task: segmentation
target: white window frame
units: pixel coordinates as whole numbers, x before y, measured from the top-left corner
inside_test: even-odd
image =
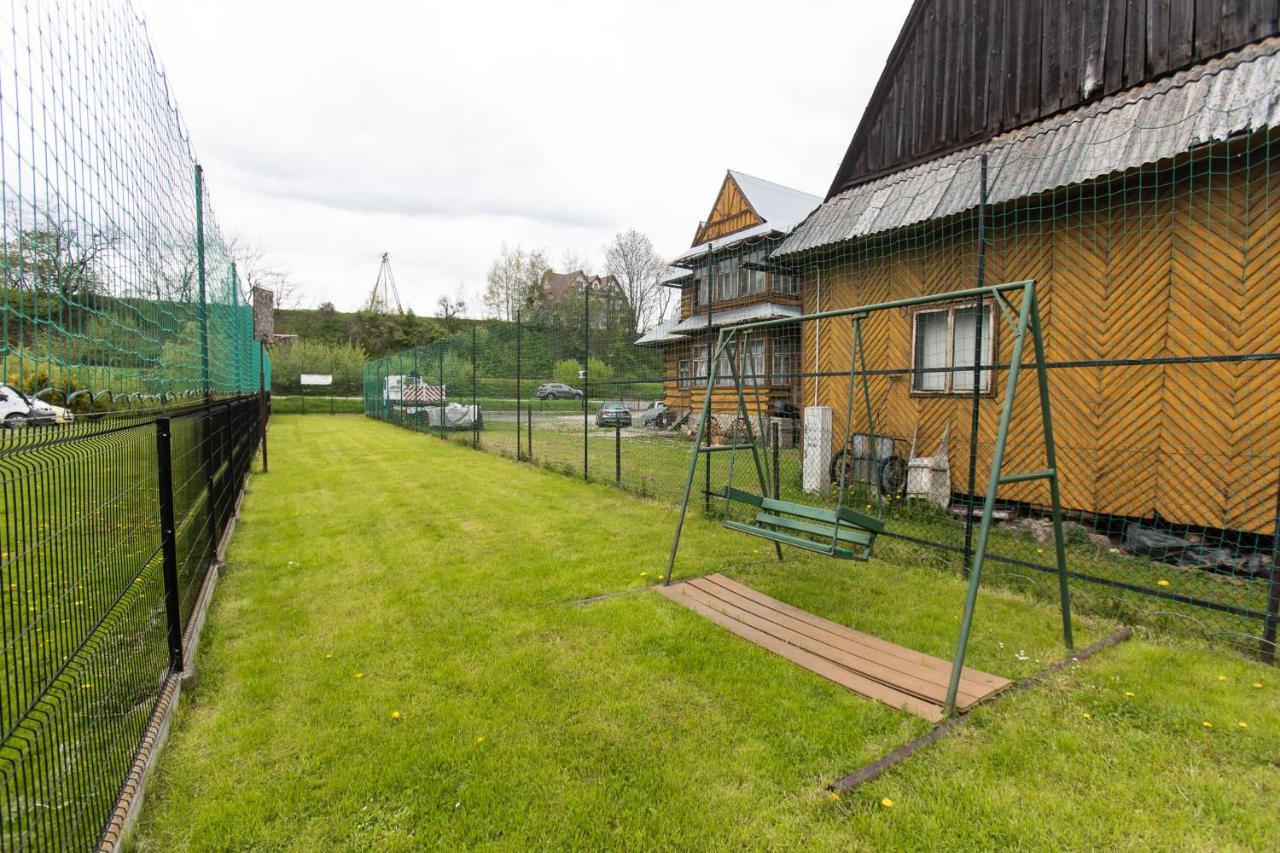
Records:
[[[744,297],[762,295],[766,292],[765,272],[759,269],[743,266],[740,270],[740,276],[739,295]]]
[[[678,390],[688,390],[693,387],[693,383],[695,359],[680,359],[677,364],[677,386]]]
[[[738,298],[738,268],[737,258],[717,264],[715,275],[715,298],[717,302],[725,302]]]
[[[973,365],[968,365],[958,368],[954,367],[954,358],[956,335],[956,313],[976,308],[978,303],[970,301],[917,309],[910,314],[911,332],[911,394],[917,396],[941,396],[972,395],[973,387],[953,388],[953,377],[962,369],[972,375]],[[945,313],[947,318],[945,337],[945,363],[942,371],[934,370],[930,375],[940,375],[944,378],[943,387],[939,389],[920,388],[918,384],[925,374],[915,372],[919,369],[916,363],[919,326],[919,317],[923,315]],[[996,343],[995,306],[984,302],[986,343],[981,363],[988,365],[993,364]],[[980,393],[986,395],[992,394],[991,368],[983,368],[980,379]]]
[[[794,340],[790,338],[777,338],[772,341],[770,384],[777,386],[786,386],[792,384],[792,365],[797,349],[794,345]]]
[[[775,273],[771,273],[771,292],[779,295],[794,296],[798,294],[798,288],[795,277],[789,274]]]

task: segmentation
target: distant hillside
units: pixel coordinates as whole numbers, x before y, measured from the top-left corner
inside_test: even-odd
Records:
[[[342,344],[359,347],[371,358],[430,343],[439,338],[465,330],[473,321],[462,319],[450,321],[448,325],[436,318],[417,316],[411,313],[401,316],[384,315],[367,312],[339,312],[327,305],[316,309],[283,309],[276,312],[275,333],[295,335],[306,341],[334,345]]]

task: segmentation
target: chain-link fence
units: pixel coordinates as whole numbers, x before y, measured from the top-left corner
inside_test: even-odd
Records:
[[[217,228],[207,188],[141,22],[125,0],[11,4],[0,9],[5,48],[0,51],[0,475],[4,525],[0,532],[0,850],[83,849],[119,838],[120,800],[137,787],[138,762],[179,679],[204,590],[265,426],[270,370],[226,240]]]
[[[787,235],[759,227],[720,235],[682,255],[680,322],[601,352],[582,346],[583,332],[524,323],[483,323],[475,332],[370,363],[365,374],[365,413],[671,503],[680,500],[704,401],[710,402],[709,443],[720,449],[757,442],[765,488],[798,502],[830,507],[841,468],[866,506],[885,515],[889,531],[877,553],[887,560],[966,572],[973,549],[973,505],[986,491],[1017,309],[975,296],[877,312],[864,321],[865,362],[854,364],[851,318],[803,319],[818,312],[1031,279],[1037,283],[1076,608],[1163,630],[1195,632],[1272,660],[1280,601],[1276,532],[1280,493],[1280,351],[1275,338],[1280,297],[1280,189],[1274,91],[1280,47],[1270,41],[1149,87],[837,193]],[[985,581],[1057,597],[1045,481],[1002,485]],[[1004,474],[1043,469],[1045,445],[1033,372],[1015,399]],[[708,452],[697,463],[695,502],[709,513],[724,513],[729,476],[761,489],[750,451]],[[737,340],[708,395],[709,363],[719,327],[768,319],[783,321]],[[475,399],[480,410],[451,420],[449,405]],[[609,375],[593,375],[584,365],[589,350]],[[740,408],[733,369],[743,377]],[[772,547],[744,537],[744,548]]]

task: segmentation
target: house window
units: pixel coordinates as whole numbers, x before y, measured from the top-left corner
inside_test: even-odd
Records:
[[[718,387],[733,386],[734,382],[733,377],[733,370],[730,351],[727,349],[721,351],[717,359],[716,370],[716,378],[715,385]]]
[[[971,393],[973,389],[973,365],[976,307],[971,303],[915,312],[913,323],[913,391],[932,394]],[[984,306],[981,324],[983,363],[992,362],[992,312]],[[990,391],[990,370],[982,370],[980,391]]]
[[[798,291],[794,276],[777,273],[772,273],[772,290],[775,294],[792,296],[796,295]]]
[[[715,299],[720,302],[736,298],[738,294],[738,265],[736,257],[724,261],[719,264],[715,274]]]
[[[691,359],[683,359],[678,362],[677,369],[677,386],[679,390],[687,390],[692,387],[695,361]]]
[[[707,278],[704,274],[694,278],[695,288],[695,305],[706,305],[708,300]]]
[[[691,384],[693,384],[705,387],[708,376],[708,347],[704,345],[695,348],[695,357],[692,364],[693,373],[691,377]]]
[[[744,267],[741,271],[741,295],[744,296],[763,294],[765,290],[765,274],[763,270]]]
[[[765,283],[766,275],[764,271],[754,267],[764,261],[764,249],[758,249],[744,254],[740,275],[740,295],[745,296],[759,295],[765,293]]]
[[[790,385],[793,368],[794,341],[790,338],[781,338],[774,341],[773,348],[771,382],[775,385]]]
[[[765,383],[767,378],[765,370],[765,341],[761,338],[749,341],[743,355],[743,362],[740,373],[744,385],[754,386]]]

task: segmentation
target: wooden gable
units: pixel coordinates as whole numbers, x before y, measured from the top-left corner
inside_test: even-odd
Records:
[[[731,174],[726,175],[711,212],[706,221],[699,226],[691,245],[696,245],[724,237],[745,229],[761,225],[764,221],[751,205]]]
[[[829,198],[858,183],[982,141],[1046,117],[1153,80],[1280,32],[1280,0],[955,0],[915,0],[828,193]]]

